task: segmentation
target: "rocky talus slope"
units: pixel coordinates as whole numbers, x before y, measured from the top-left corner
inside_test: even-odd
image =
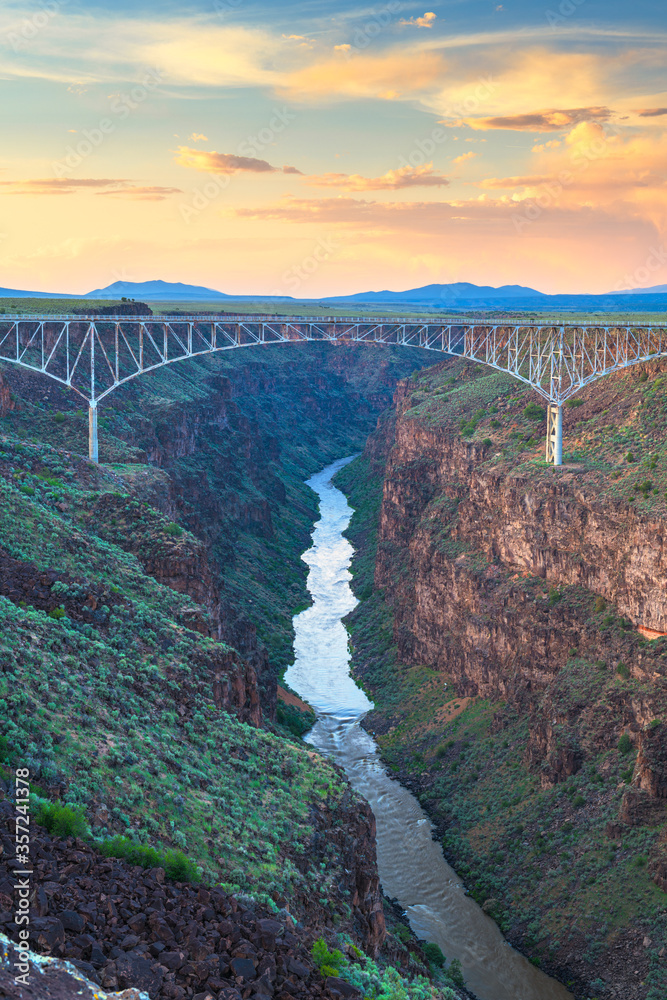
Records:
[[[83,841],[38,835],[32,843],[35,890],[30,928],[32,945],[39,953],[68,960],[90,980],[109,991],[133,988],[144,991],[152,1000],[184,1000],[188,997],[234,1000],[282,998],[359,996],[348,984],[333,977],[325,978],[316,971],[311,955],[314,927],[307,931],[285,912],[277,917],[265,909],[256,911],[221,891],[166,880],[163,868],[144,870],[115,859],[104,859]],[[16,931],[12,914],[13,867],[3,858],[11,856],[13,828],[11,803],[1,802],[3,855],[0,864],[0,921],[4,933]]]
[[[356,590],[366,599],[351,617],[357,672],[378,706],[369,722],[380,735],[386,760],[414,786],[439,826],[448,853],[476,896],[515,942],[584,997],[601,995],[658,1000],[667,988],[665,902],[667,815],[667,512],[667,401],[661,367],[631,370],[590,387],[565,413],[565,465],[557,471],[543,463],[544,408],[510,378],[456,361],[440,365],[398,387],[393,418],[383,419],[357,466],[344,471],[339,480],[360,512],[350,531],[360,550]]]

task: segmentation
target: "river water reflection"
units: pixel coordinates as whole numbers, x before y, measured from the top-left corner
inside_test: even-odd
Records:
[[[307,582],[314,604],[295,618],[295,662],[285,675],[289,685],[317,711],[317,723],[304,739],[342,766],[354,788],[369,801],[377,820],[378,865],[384,893],[399,900],[417,936],[438,943],[449,960],[459,958],[468,987],[482,1000],[573,1000],[564,986],[540,972],[504,940],[496,925],[466,893],[454,870],[446,863],[440,845],[432,839],[431,823],[412,794],[387,773],[380,760],[376,744],[359,723],[373,705],[349,676],[348,636],[342,619],[357,603],[349,585],[352,547],[342,535],[353,513],[344,496],[330,480],[351,458],[335,462],[307,481],[320,498],[320,518],[313,531],[313,547],[302,557],[310,568]]]

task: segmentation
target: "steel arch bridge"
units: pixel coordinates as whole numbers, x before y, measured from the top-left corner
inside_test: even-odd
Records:
[[[89,456],[98,462],[97,408],[114,389],[142,374],[175,362],[220,351],[266,344],[320,341],[335,344],[361,343],[412,346],[469,359],[509,374],[531,387],[549,403],[546,460],[562,464],[562,404],[589,383],[619,369],[667,355],[667,326],[610,323],[564,324],[551,321],[467,321],[460,317],[435,319],[285,317],[246,315],[138,317],[118,316],[43,316],[0,316],[0,362],[8,362],[45,375],[80,395],[89,406]]]

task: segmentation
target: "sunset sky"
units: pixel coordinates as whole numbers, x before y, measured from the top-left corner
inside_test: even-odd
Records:
[[[424,5],[389,0],[372,6],[311,0],[270,4],[253,0],[142,3],[60,0],[15,4],[10,1],[0,9],[1,152],[0,163],[0,286],[81,293],[120,279],[185,281],[240,294],[288,294],[306,298],[384,288],[403,289],[433,282],[520,283],[548,292],[594,292],[667,283],[667,14],[662,0],[560,0],[556,2],[460,0]]]

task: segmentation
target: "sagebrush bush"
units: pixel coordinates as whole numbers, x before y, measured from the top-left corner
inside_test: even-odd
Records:
[[[201,878],[195,863],[184,855],[182,851],[169,849],[162,851],[155,848],[140,844],[122,836],[115,836],[104,841],[100,846],[100,853],[106,857],[112,857],[126,861],[132,865],[139,865],[145,868],[163,867],[168,878],[175,881],[190,882],[198,882]]]
[[[36,823],[44,827],[50,834],[60,837],[79,837],[84,835],[88,829],[85,816],[81,810],[65,805],[40,800],[34,813],[34,819]]]

